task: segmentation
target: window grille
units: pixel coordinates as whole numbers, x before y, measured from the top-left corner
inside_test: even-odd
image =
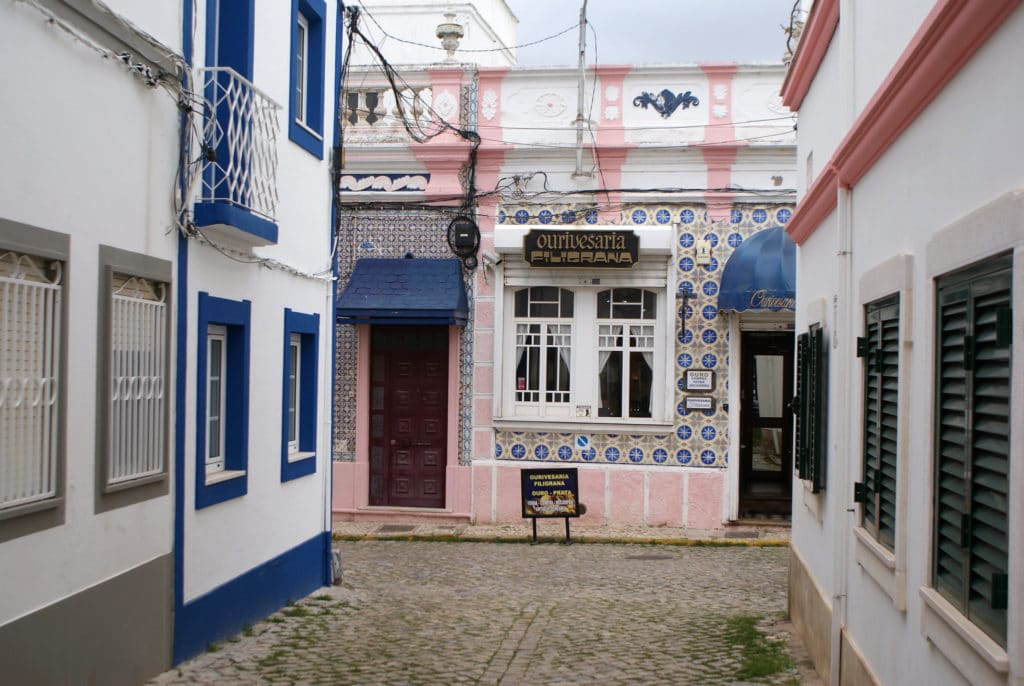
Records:
[[[58,375],[61,353],[62,262],[48,261],[23,254],[6,252],[0,255],[0,510],[53,498],[57,493],[57,463],[59,452],[59,409],[60,381]]]
[[[166,285],[141,278],[115,273],[112,280],[111,311],[111,376],[110,447],[107,466],[108,486],[160,474],[164,471],[165,447],[167,324]]]

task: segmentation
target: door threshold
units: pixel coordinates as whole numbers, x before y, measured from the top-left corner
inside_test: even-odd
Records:
[[[465,524],[470,523],[470,513],[459,513],[451,510],[439,508],[427,508],[380,506],[371,506],[367,505],[351,509],[336,509],[331,513],[334,521],[344,521],[394,523],[438,523]]]

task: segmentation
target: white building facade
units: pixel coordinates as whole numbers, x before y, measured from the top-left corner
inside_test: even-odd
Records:
[[[0,651],[10,683],[138,683],[323,584],[330,578],[328,448],[330,431],[332,198],[328,186],[334,126],[337,6],[312,0],[257,7],[255,2],[139,3],[43,0],[8,4],[0,10],[5,91],[16,95],[2,124],[4,186],[0,194],[0,383],[0,562],[5,578],[0,595]]]
[[[747,513],[789,512],[789,479],[786,419],[791,392],[792,296],[773,296],[795,251],[782,229],[790,217],[795,185],[794,120],[777,95],[785,70],[778,65],[695,64],[649,67],[587,66],[582,83],[583,125],[577,131],[578,70],[476,65],[476,54],[455,52],[455,64],[435,50],[433,64],[393,64],[400,86],[396,94],[377,66],[352,65],[342,96],[345,150],[339,256],[338,350],[334,447],[334,516],[343,519],[441,519],[484,522],[523,522],[519,475],[524,468],[576,468],[585,512],[582,525],[629,524],[717,529]],[[400,389],[384,370],[423,356],[428,335],[440,378],[428,393],[437,416],[406,416],[390,399],[424,391]],[[635,251],[616,263],[570,254],[535,259],[529,246],[537,236],[589,241],[635,241]],[[470,258],[438,286],[423,278],[435,261],[459,262],[455,219],[475,222],[480,232]],[[762,243],[774,272],[742,284],[726,272],[746,243],[752,256]],[[419,34],[389,29],[381,52],[387,57],[396,37],[426,43],[424,21]],[[762,348],[761,413],[753,412],[757,345]],[[388,8],[369,5],[360,25],[384,24]],[[398,290],[380,274],[402,272]],[[437,288],[435,299],[417,303],[424,288]],[[415,426],[432,427],[421,436],[406,433]]]
[[[798,415],[790,574],[790,613],[820,672],[832,683],[1018,684],[1024,679],[1024,576],[1024,504],[1020,498],[1024,436],[1019,399],[1024,398],[1024,321],[1019,303],[1024,293],[1024,213],[1019,134],[1001,113],[1016,111],[1024,104],[1018,84],[1024,14],[1018,2],[855,2],[816,0],[782,90],[784,102],[799,113],[799,202],[788,229],[798,246]]]

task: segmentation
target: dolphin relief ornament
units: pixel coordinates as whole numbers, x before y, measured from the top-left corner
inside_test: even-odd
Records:
[[[671,116],[678,108],[687,109],[691,106],[700,105],[697,97],[693,96],[691,91],[687,91],[678,95],[667,89],[663,89],[659,94],[654,95],[646,91],[633,99],[634,106],[646,109],[650,106],[664,118]]]

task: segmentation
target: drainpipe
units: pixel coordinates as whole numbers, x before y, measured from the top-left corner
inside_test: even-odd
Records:
[[[834,579],[829,682],[835,686],[841,683],[842,634],[848,623],[848,567],[850,558],[851,532],[855,515],[852,499],[852,469],[857,462],[851,452],[852,438],[856,429],[854,416],[845,405],[837,403],[835,430],[832,477],[833,551]],[[837,260],[837,288],[833,306],[832,358],[835,362],[835,389],[857,388],[853,359],[856,308],[853,301],[852,235],[853,225],[852,189],[840,178],[837,193],[836,219],[838,227]],[[841,0],[839,33],[841,98],[841,121],[845,131],[852,125],[856,114],[854,97],[855,87],[854,39],[855,21],[854,0]]]

